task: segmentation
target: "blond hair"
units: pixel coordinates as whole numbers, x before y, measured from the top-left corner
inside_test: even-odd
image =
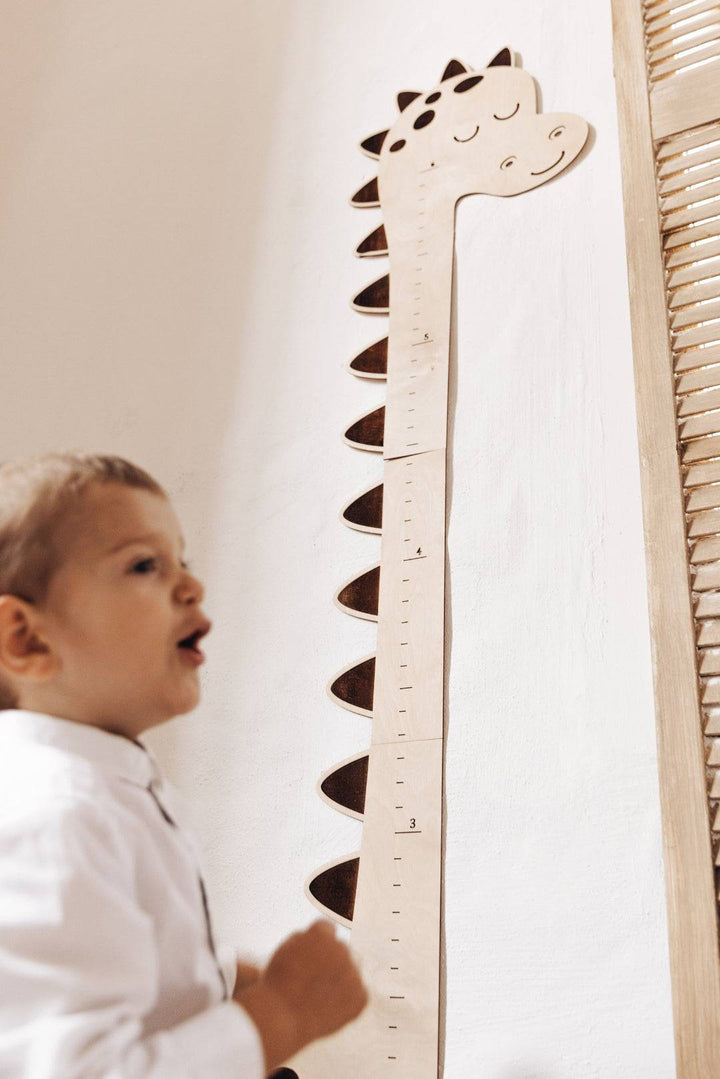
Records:
[[[83,498],[89,486],[95,483],[114,483],[147,490],[167,498],[167,491],[144,470],[121,457],[70,452],[50,452],[19,461],[0,463],[0,595],[12,594],[30,603],[41,604],[45,601],[52,576],[61,567],[66,553],[57,542],[60,525],[82,509]],[[18,707],[18,699],[0,677],[0,710]]]

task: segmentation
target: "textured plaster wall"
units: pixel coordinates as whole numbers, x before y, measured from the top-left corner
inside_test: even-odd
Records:
[[[314,868],[359,845],[360,825],[331,811],[313,792],[322,771],[368,744],[369,723],[329,702],[324,686],[338,669],[374,648],[374,626],[343,616],[331,603],[337,586],[378,558],[379,539],[344,529],[336,516],[349,497],[380,478],[380,461],[342,446],[344,425],[383,401],[383,385],[362,384],[343,371],[344,362],[383,330],[350,310],[348,300],[378,266],[352,259],[352,246],[380,220],[378,212],[350,209],[347,197],[374,173],[356,141],[392,120],[397,90],[429,88],[453,54],[480,68],[505,43],[519,51],[547,110],[579,111],[595,128],[590,152],[555,182],[514,200],[465,199],[458,210],[449,627],[450,651],[447,787],[445,1076],[481,1079],[673,1079],[674,1071],[655,747],[609,4],[403,0],[284,0],[165,0],[26,0],[3,5],[0,75],[0,332],[2,336],[0,455],[4,459],[59,446],[124,454],[152,471],[173,496],[213,622],[199,708],[146,736],[183,794],[203,845],[217,932],[260,959],[286,934],[314,918],[302,885]]]

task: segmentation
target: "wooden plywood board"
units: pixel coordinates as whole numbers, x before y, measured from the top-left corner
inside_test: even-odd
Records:
[[[378,160],[379,177],[365,184],[350,201],[360,208],[382,207],[383,220],[358,247],[358,255],[388,256],[389,270],[355,295],[351,305],[362,314],[389,315],[388,335],[365,347],[349,365],[354,375],[387,379],[386,406],[350,424],[344,439],[356,449],[383,450],[383,482],[351,500],[342,517],[354,529],[382,532],[380,566],[343,585],[336,600],[348,613],[378,620],[377,653],[351,663],[332,680],[330,691],[339,705],[372,717],[371,746],[321,777],[321,795],[342,811],[363,819],[361,852],[337,859],[308,882],[308,894],[327,914],[351,929],[351,942],[372,996],[368,1008],[352,1026],[302,1052],[290,1065],[301,1079],[334,1079],[342,1073],[370,1079],[435,1079],[438,1073],[443,780],[446,517],[445,502],[452,281],[456,203],[467,194],[514,196],[555,178],[579,155],[588,135],[587,123],[573,114],[538,114],[536,85],[506,47],[478,72],[457,60],[449,61],[438,84],[424,93],[403,90],[398,96],[399,115],[389,128],[363,139],[362,150]],[[367,775],[364,800],[358,790],[359,773]]]

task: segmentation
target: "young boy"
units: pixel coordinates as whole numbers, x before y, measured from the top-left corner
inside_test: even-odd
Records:
[[[319,921],[282,943],[263,971],[217,958],[194,840],[176,824],[157,763],[138,737],[147,729],[194,708],[199,702],[199,640],[211,627],[202,609],[203,588],[182,559],[182,534],[166,492],[145,471],[118,457],[56,453],[0,466],[0,1078],[5,1079],[260,1079],[314,1039],[332,1033],[359,1014],[368,999],[354,963],[328,922]]]

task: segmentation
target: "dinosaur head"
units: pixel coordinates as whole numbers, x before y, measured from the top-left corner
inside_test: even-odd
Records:
[[[527,191],[553,178],[575,159],[586,142],[589,127],[581,117],[571,114],[538,114],[535,82],[531,76],[515,64],[511,49],[502,49],[482,71],[473,71],[457,60],[450,61],[439,84],[427,94],[406,91],[397,96],[401,113],[392,127],[363,141],[362,148],[371,156],[379,158],[379,185],[381,201],[394,190],[403,193],[414,176],[428,187],[428,192],[441,187],[456,199],[472,193],[508,196]]]

